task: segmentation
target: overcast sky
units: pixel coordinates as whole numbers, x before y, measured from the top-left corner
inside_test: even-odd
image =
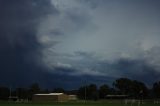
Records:
[[[0,84],[18,86],[23,85],[22,82],[29,84],[37,81],[42,83],[42,85],[47,86],[51,83],[55,83],[60,86],[64,86],[69,83],[73,83],[80,84],[84,76],[90,76],[89,81],[93,81],[96,83],[110,83],[112,79],[123,77],[139,80],[145,82],[149,85],[156,81],[160,80],[159,75],[160,77],[160,29],[160,1],[158,0],[13,0],[1,0],[0,3],[0,77],[1,81]],[[68,79],[67,81],[62,83],[62,77]],[[55,81],[58,75],[59,79]]]

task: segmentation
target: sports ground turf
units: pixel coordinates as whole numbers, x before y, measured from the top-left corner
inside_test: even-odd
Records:
[[[105,101],[90,102],[92,101],[88,102],[64,102],[60,103],[54,102],[50,103],[52,102],[46,103],[32,103],[34,102],[25,103],[9,102],[0,102],[0,106],[160,106],[160,104],[155,104],[152,102],[144,102],[144,104],[140,104],[136,103],[132,104],[128,103],[130,104],[124,104],[123,102],[119,101],[113,102],[107,101],[103,102]]]

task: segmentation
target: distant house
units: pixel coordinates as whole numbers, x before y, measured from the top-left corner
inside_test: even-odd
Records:
[[[125,99],[129,97],[128,95],[106,95],[106,97],[104,98],[111,99]]]
[[[67,95],[69,96],[69,100],[77,100],[77,95]]]
[[[9,98],[9,101],[17,101],[18,99],[18,97],[16,96],[9,96],[8,100]]]
[[[68,101],[69,100],[69,96],[63,93],[51,93],[47,94],[34,94],[32,100],[35,101],[39,102],[42,101],[50,101],[61,102]]]

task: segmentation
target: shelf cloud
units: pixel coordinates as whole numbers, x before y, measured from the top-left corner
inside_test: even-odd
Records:
[[[12,79],[11,84],[19,85],[23,82],[30,83],[43,80],[48,76],[48,78],[43,82],[45,86],[50,82],[58,83],[61,85],[66,85],[59,82],[62,81],[53,82],[57,76],[68,78],[72,77],[74,79],[79,78],[83,78],[84,76],[88,76],[106,81],[106,79],[115,79],[121,77],[127,77],[144,81],[148,84],[151,84],[155,81],[160,80],[158,76],[160,75],[160,55],[159,57],[160,51],[160,19],[159,6],[160,2],[156,0],[136,0],[132,1],[124,0],[68,0],[14,0],[1,0],[0,5],[0,80],[5,81],[0,83],[9,84]],[[6,75],[9,79],[5,79]],[[20,83],[18,79],[22,79]],[[74,81],[78,81],[78,79]]]

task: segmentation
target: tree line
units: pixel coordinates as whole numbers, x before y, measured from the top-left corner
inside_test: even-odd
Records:
[[[105,99],[107,95],[125,95],[128,97],[126,98],[143,99],[151,99],[160,98],[160,81],[154,83],[152,87],[150,88],[149,88],[142,82],[136,80],[132,80],[127,78],[119,78],[113,82],[112,87],[111,87],[106,84],[102,85],[98,88],[95,84],[91,84],[87,86],[80,87],[78,91],[78,95],[80,99],[95,99],[95,100],[99,98],[100,99]]]
[[[0,100],[9,100],[7,99],[11,96],[18,97],[19,99],[23,99],[32,100],[32,96],[33,94],[42,93],[58,92],[62,92],[68,94],[73,94],[77,95],[79,99],[93,100],[104,99],[105,99],[107,95],[126,95],[130,98],[141,99],[141,98],[145,99],[149,99],[160,98],[160,81],[154,83],[152,87],[153,88],[148,88],[144,83],[136,80],[132,80],[127,78],[120,78],[116,80],[115,80],[112,85],[111,87],[106,84],[99,86],[99,87],[95,84],[91,84],[83,86],[76,90],[72,90],[68,91],[63,89],[64,88],[56,88],[52,90],[45,89],[41,89],[37,83],[32,84],[29,88],[17,88],[13,90],[7,87],[4,87],[0,86]]]

